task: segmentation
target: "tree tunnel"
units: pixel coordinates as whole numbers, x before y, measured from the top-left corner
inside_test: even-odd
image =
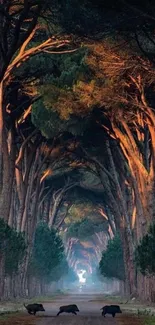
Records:
[[[1,42],[0,49],[0,230],[3,234],[0,255],[0,297],[14,297],[40,294],[48,289],[49,282],[59,282],[68,274],[66,282],[71,278],[75,280],[74,273],[80,270],[86,270],[85,275],[92,275],[102,259],[103,272],[114,278],[117,272],[118,281],[123,281],[124,291],[128,296],[137,295],[144,300],[155,301],[154,260],[154,238],[155,204],[155,85],[154,66],[155,62],[154,17],[155,8],[154,1],[133,1],[129,0],[107,1],[37,1],[35,7],[32,1],[13,1],[0,1],[0,13]]]

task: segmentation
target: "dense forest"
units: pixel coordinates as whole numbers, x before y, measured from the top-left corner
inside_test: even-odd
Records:
[[[72,251],[77,245],[82,252],[85,246],[88,248],[81,261],[88,268],[95,260],[94,269],[98,262],[98,268],[103,275],[110,278],[116,278],[123,282],[124,293],[129,296],[137,296],[144,300],[155,302],[155,255],[154,251],[155,233],[155,76],[155,5],[154,1],[138,0],[95,0],[78,1],[74,0],[19,0],[0,0],[0,188],[0,299],[21,296],[33,296],[47,292],[49,283],[60,280],[63,275],[75,281],[76,277],[75,273],[77,256]]]

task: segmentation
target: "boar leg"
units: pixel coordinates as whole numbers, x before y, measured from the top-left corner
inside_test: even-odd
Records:
[[[31,315],[34,313],[30,310],[28,310],[28,313]]]
[[[57,314],[58,317],[59,315],[59,314],[63,313],[63,311],[59,311]]]

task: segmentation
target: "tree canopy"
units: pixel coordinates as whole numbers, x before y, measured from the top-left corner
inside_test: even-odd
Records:
[[[97,222],[97,221],[86,218],[85,218],[80,221],[75,222],[68,228],[67,233],[67,237],[72,237],[77,238],[81,240],[83,240],[90,237],[96,233],[99,232],[106,231],[107,229],[107,225],[103,221]]]
[[[152,247],[149,251],[145,248],[153,244],[154,225],[146,236],[147,227],[154,222],[155,212],[154,204],[155,198],[154,188],[155,168],[155,83],[154,79],[155,45],[154,31],[155,25],[155,1],[111,0],[86,0],[82,1],[72,0],[60,1],[22,0],[18,3],[13,0],[0,0],[0,6],[0,140],[0,215],[6,223],[0,222],[1,237],[0,242],[0,260],[6,263],[0,263],[0,296],[3,296],[4,287],[11,281],[16,281],[16,294],[29,292],[35,276],[38,284],[42,279],[46,282],[60,279],[63,272],[68,270],[68,264],[76,268],[81,255],[81,264],[89,266],[94,261],[99,261],[101,250],[103,254],[100,264],[101,273],[124,280],[131,294],[140,288],[140,282],[135,265],[134,254],[137,243],[136,257],[139,269],[144,274],[154,274],[154,264],[149,264],[149,257],[154,261]],[[62,241],[58,233],[59,229],[67,235],[66,246],[67,262]],[[145,287],[152,288],[147,283],[148,279],[144,277]],[[76,247],[77,264],[72,250]],[[108,237],[112,239],[109,243],[105,252]],[[124,277],[124,262],[126,273]]]

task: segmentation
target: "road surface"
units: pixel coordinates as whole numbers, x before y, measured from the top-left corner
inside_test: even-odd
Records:
[[[105,305],[105,301],[94,301],[94,295],[74,295],[70,296],[66,296],[54,302],[48,303],[44,303],[44,307],[46,311],[45,313],[40,313],[36,316],[35,321],[35,325],[105,325],[140,325],[144,324],[139,316],[129,315],[124,311],[122,314],[117,314],[114,319],[111,315],[108,315],[104,318],[101,314],[100,308]],[[80,311],[76,317],[76,315],[63,313],[56,317],[56,315],[61,305],[66,305],[68,304],[77,304]]]

